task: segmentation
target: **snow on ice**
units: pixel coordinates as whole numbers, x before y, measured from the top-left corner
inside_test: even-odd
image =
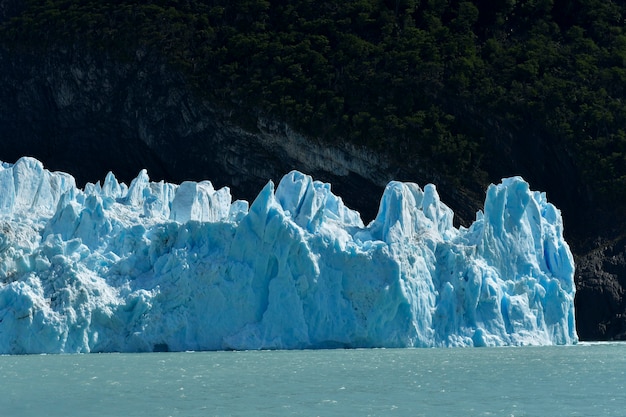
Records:
[[[276,188],[270,181],[250,206],[244,201],[232,201],[229,188],[215,189],[209,181],[174,184],[150,181],[145,170],[127,187],[110,174],[103,181],[78,190],[71,175],[48,171],[34,158],[22,158],[14,164],[0,163],[0,354],[30,353],[183,350],[476,346],[577,343],[574,318],[574,262],[563,234],[560,212],[518,176],[488,187],[484,209],[470,228],[454,228],[452,211],[441,202],[434,186],[391,181],[384,191],[376,219],[365,227],[358,212],[347,208],[328,185],[296,171],[285,176]]]

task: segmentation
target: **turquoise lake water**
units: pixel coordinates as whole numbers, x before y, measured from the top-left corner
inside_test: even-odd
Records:
[[[626,343],[582,343],[576,346],[547,347],[424,349],[211,352],[116,354],[0,356],[0,416],[362,416],[626,416]]]

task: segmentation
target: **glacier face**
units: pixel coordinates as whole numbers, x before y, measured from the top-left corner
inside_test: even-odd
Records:
[[[568,344],[577,342],[574,318],[574,262],[563,236],[560,212],[518,176],[488,187],[484,208],[470,228],[454,228],[452,211],[441,202],[434,186],[392,182],[384,190],[377,217],[368,226],[331,191],[330,186],[295,171],[285,176],[276,188],[270,181],[250,206],[244,201],[232,201],[229,188],[215,189],[209,181],[175,184],[151,182],[145,170],[128,186],[119,183],[111,173],[102,182],[78,189],[71,175],[48,171],[34,158],[22,158],[14,164],[0,163],[0,353],[28,353],[184,350],[330,348],[335,347],[403,347]]]

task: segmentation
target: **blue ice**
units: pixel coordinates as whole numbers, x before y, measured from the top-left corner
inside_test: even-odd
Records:
[[[368,225],[331,190],[331,186],[296,171],[287,174],[276,187],[270,180],[252,203],[232,200],[229,188],[215,189],[209,181],[175,183],[151,182],[145,169],[129,186],[118,182],[111,172],[102,183],[88,184],[81,190],[70,175],[46,170],[38,160],[24,157],[14,164],[0,163],[0,353],[133,352],[167,348],[171,350],[282,349],[349,347],[433,347],[570,344],[577,342],[574,318],[574,261],[565,239],[560,211],[519,177],[507,178],[488,188],[484,208],[469,228],[454,228],[452,210],[441,202],[435,186],[391,181],[384,191],[377,217]]]

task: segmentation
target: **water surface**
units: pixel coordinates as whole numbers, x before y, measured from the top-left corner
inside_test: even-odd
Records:
[[[0,356],[0,415],[6,416],[368,416],[626,416],[626,343],[583,343],[576,346],[552,347],[338,350],[217,352]]]

